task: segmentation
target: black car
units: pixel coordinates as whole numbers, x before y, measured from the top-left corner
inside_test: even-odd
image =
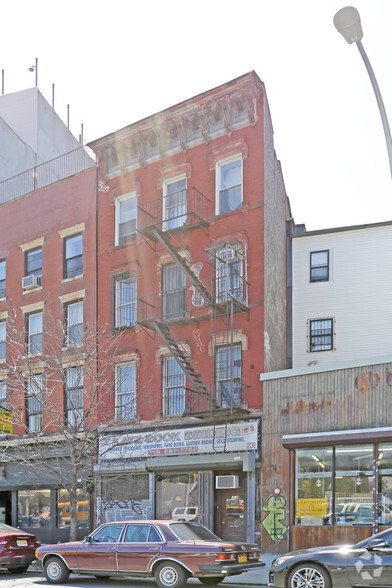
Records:
[[[291,552],[275,559],[272,563],[269,574],[269,586],[280,588],[346,588],[351,586],[356,587],[392,587],[392,527],[354,545],[338,545],[307,549]]]

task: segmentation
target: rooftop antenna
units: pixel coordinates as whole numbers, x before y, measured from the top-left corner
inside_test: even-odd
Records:
[[[36,88],[38,85],[38,58],[36,58],[35,61],[35,65],[30,66],[29,69],[30,72],[34,72],[35,70],[35,84]]]

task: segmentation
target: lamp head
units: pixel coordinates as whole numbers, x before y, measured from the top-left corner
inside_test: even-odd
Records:
[[[333,20],[336,28],[342,35],[349,44],[360,41],[364,35],[361,26],[360,15],[356,8],[352,7],[344,7],[336,13]]]

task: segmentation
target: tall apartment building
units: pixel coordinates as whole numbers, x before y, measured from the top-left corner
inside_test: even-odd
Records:
[[[259,373],[286,367],[286,226],[291,216],[280,167],[274,152],[272,127],[264,85],[253,71],[226,84],[206,92],[90,143],[99,158],[98,203],[98,313],[100,321],[110,326],[109,334],[121,333],[121,341],[113,357],[113,385],[117,391],[113,411],[118,423],[101,435],[96,468],[97,521],[121,518],[196,518],[224,538],[253,539],[260,535],[260,419],[262,403]]]
[[[0,521],[36,531],[42,541],[65,539],[69,531],[69,516],[58,505],[68,501],[62,481],[69,482],[70,445],[62,434],[65,424],[74,423],[80,408],[76,400],[83,362],[77,352],[82,325],[96,322],[96,160],[75,139],[37,89],[32,89],[0,97],[0,131],[2,135],[0,165],[0,473]],[[46,453],[44,465],[39,460],[39,452]],[[70,393],[65,395],[64,387],[69,387]],[[76,402],[69,404],[73,393]]]

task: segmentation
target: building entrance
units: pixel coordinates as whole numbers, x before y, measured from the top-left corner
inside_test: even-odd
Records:
[[[3,523],[11,525],[11,491],[2,491],[0,494],[0,523]]]
[[[246,476],[239,475],[239,487],[232,489],[215,489],[215,523],[214,527],[217,535],[224,540],[237,541],[246,541],[247,537],[247,501]]]

